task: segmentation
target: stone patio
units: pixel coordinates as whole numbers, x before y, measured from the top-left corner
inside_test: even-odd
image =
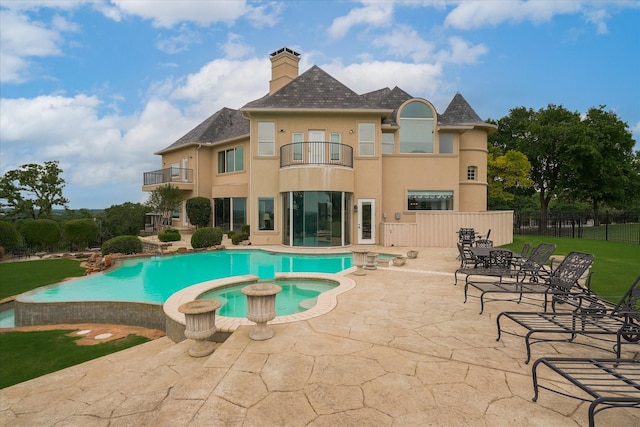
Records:
[[[463,304],[463,286],[453,286],[456,250],[420,247],[420,256],[401,267],[378,268],[362,276],[349,275],[357,284],[355,288],[339,296],[337,307],[327,314],[309,320],[270,326],[276,336],[263,342],[249,339],[250,326],[242,326],[209,357],[191,358],[187,353],[191,341],[175,344],[166,337],[42,377],[0,390],[0,426],[11,426],[225,426],[587,426],[587,404],[542,390],[537,404],[531,401],[533,394],[530,365],[525,365],[524,339],[508,336],[496,342],[495,316],[504,309],[521,309],[513,303],[489,303],[481,316],[477,300]],[[533,356],[586,356],[613,357],[612,353],[563,343],[533,345]],[[595,416],[599,426],[640,426],[640,411],[612,409]],[[638,357],[638,346],[626,345],[623,357]],[[375,248],[379,253],[400,248]]]

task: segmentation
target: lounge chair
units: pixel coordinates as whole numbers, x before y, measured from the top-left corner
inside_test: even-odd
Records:
[[[640,359],[608,359],[586,358],[549,358],[537,359],[532,366],[532,374],[534,393],[533,402],[537,401],[540,389],[587,402],[591,402],[589,406],[588,421],[590,427],[594,427],[596,414],[601,411],[612,408],[635,408],[640,409]],[[550,385],[542,385],[538,377],[538,369],[543,366],[560,375],[575,387],[554,387]],[[589,398],[582,397],[583,393],[569,393],[576,387],[591,397]]]
[[[510,269],[508,274],[500,277],[500,281],[486,282],[471,281],[469,278],[473,274],[468,274],[465,281],[464,296],[464,302],[466,303],[469,296],[469,287],[475,288],[481,292],[479,297],[481,304],[481,309],[480,314],[483,314],[486,294],[517,295],[507,299],[521,302],[524,294],[532,293],[537,294],[547,290],[549,286],[547,283],[540,284],[547,278],[551,281],[552,273],[546,269],[545,264],[556,249],[556,246],[552,244],[540,244],[533,249],[530,256]],[[572,256],[570,262],[578,264],[580,260]],[[503,278],[508,275],[516,281],[504,281]],[[569,261],[562,269],[568,269],[570,266]],[[494,300],[506,300],[503,298],[491,298]],[[560,271],[557,275],[564,275],[564,271]]]
[[[531,344],[539,342],[576,342],[577,336],[587,336],[602,342],[613,344],[612,348],[617,358],[621,358],[621,349],[623,342],[634,343],[640,342],[640,277],[639,275],[617,305],[613,305],[592,295],[585,295],[584,302],[573,311],[555,312],[502,312],[496,317],[499,341],[503,332],[512,335],[525,337],[527,356],[525,363],[528,363],[531,357]],[[509,319],[527,331],[525,335],[504,331],[501,325],[501,319]],[[588,342],[581,344],[602,349],[604,347]],[[558,335],[568,338],[549,338]]]

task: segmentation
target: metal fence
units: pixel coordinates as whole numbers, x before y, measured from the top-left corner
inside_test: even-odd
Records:
[[[640,211],[605,211],[596,215],[592,212],[548,212],[545,219],[540,212],[514,212],[514,235],[540,235],[556,237],[581,238],[612,241],[636,244],[640,244]]]

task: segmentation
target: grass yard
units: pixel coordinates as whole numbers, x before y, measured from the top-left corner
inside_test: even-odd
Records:
[[[30,261],[8,262],[0,263],[0,300],[12,296],[46,285],[57,283],[66,278],[84,276],[86,269],[80,266],[80,261],[62,258],[61,259],[39,260]]]
[[[7,332],[0,334],[0,388],[3,388],[100,357],[149,341],[150,340],[144,337],[131,335],[123,339],[86,346],[79,346],[74,342],[82,337],[65,336],[73,331],[61,330],[52,331],[20,332]]]
[[[557,245],[555,255],[565,255],[572,251],[586,252],[595,255],[595,260],[591,270],[594,273],[592,277],[592,289],[604,297],[619,297],[623,295],[640,273],[640,245],[587,239],[558,238],[541,236],[515,235],[513,244],[504,246],[515,251],[520,251],[525,243],[529,243],[532,248],[541,243],[551,243]],[[617,302],[616,298],[606,298]]]

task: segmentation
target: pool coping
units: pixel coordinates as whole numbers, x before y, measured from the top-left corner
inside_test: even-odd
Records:
[[[338,282],[338,286],[322,293],[317,298],[317,302],[314,307],[302,312],[283,316],[278,316],[268,324],[281,324],[306,320],[320,316],[329,312],[337,306],[337,296],[354,288],[356,284],[354,280],[345,276],[356,270],[355,266],[337,273],[289,272],[275,274],[275,280],[282,279],[312,279]],[[260,281],[259,277],[254,275],[240,275],[198,283],[183,289],[171,295],[164,303],[163,307],[167,321],[184,326],[186,322],[184,314],[178,311],[178,307],[187,302],[195,300],[201,295],[213,289],[228,286],[242,284],[251,284]],[[256,324],[245,318],[235,318],[216,315],[215,323],[218,332],[227,333],[233,332],[241,326]]]

